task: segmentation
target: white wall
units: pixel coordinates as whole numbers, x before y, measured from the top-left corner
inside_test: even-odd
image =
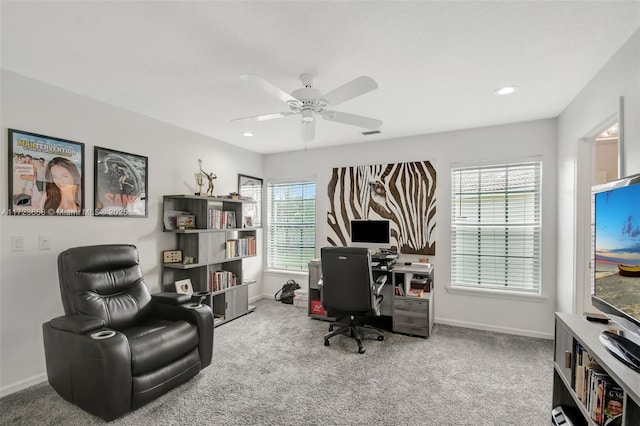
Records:
[[[327,187],[332,167],[430,160],[437,170],[436,256],[429,256],[435,267],[435,322],[541,337],[553,337],[553,314],[555,309],[556,239],[556,132],[555,118],[539,121],[404,138],[353,145],[269,155],[265,159],[265,175],[267,179],[275,179],[315,175],[317,186],[317,248],[326,245]],[[542,297],[531,299],[490,297],[449,292],[446,288],[450,281],[450,194],[450,175],[452,162],[507,161],[539,155],[543,162],[543,186]],[[291,275],[265,272],[263,288],[267,295],[273,295]],[[308,285],[307,276],[293,276],[302,285]]]
[[[558,228],[562,233],[558,241],[558,272],[557,276],[558,290],[558,311],[579,313],[590,308],[587,304],[590,291],[588,269],[590,236],[588,229],[590,218],[590,159],[584,139],[591,137],[618,113],[620,96],[624,96],[624,176],[640,172],[640,31],[637,31],[569,105],[558,118]]]
[[[206,169],[217,173],[215,194],[224,194],[237,190],[237,173],[262,177],[262,155],[251,152],[65,91],[3,70],[1,85],[1,110],[2,152],[7,153],[7,127],[85,143],[85,209],[93,206],[93,148],[99,146],[147,156],[149,160],[148,192],[149,218],[49,217],[34,217],[0,216],[0,394],[4,395],[46,379],[41,324],[64,313],[59,294],[56,260],[58,252],[73,246],[109,243],[132,243],[138,246],[146,281],[152,292],[160,291],[162,250],[175,248],[175,235],[162,232],[162,195],[195,193],[194,174],[197,170],[197,159],[202,158]],[[260,279],[262,260],[260,256],[245,261],[246,277]],[[0,176],[4,177],[0,186],[0,198],[7,207],[7,161],[0,161]],[[24,252],[11,252],[10,235],[24,235]],[[50,236],[51,250],[41,251],[36,247],[39,233]],[[262,292],[259,284],[248,287],[251,299]]]

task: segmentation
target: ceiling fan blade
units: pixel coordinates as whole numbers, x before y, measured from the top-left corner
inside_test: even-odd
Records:
[[[382,121],[377,119],[336,111],[326,111],[321,115],[324,119],[360,127],[372,130],[376,130],[382,125]]]
[[[345,84],[322,96],[320,99],[331,106],[335,106],[349,100],[373,90],[379,87],[376,82],[371,78],[367,76],[361,76]]]
[[[240,121],[244,120],[257,121],[262,121],[281,118],[291,115],[296,114],[292,112],[276,112],[278,113],[273,113],[254,116],[233,119],[230,121]]]
[[[302,125],[301,126],[302,132],[301,137],[303,142],[309,142],[314,140],[315,136],[315,120],[308,122],[302,121]]]
[[[302,102],[297,99],[278,87],[267,81],[261,77],[255,75],[249,74],[244,74],[239,77],[246,81],[254,84],[266,92],[276,97],[285,103],[291,105],[295,105],[302,106]]]

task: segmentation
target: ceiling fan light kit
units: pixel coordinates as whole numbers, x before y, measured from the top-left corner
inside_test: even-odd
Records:
[[[303,87],[296,90],[290,94],[258,76],[250,74],[241,74],[241,79],[254,84],[264,91],[279,99],[289,106],[290,112],[279,112],[235,119],[231,121],[249,120],[254,121],[262,121],[280,118],[297,114],[301,115],[302,128],[301,139],[306,142],[312,141],[315,136],[315,130],[316,114],[327,120],[364,128],[370,130],[377,130],[382,124],[381,120],[338,111],[328,110],[327,108],[335,106],[376,89],[378,85],[373,79],[367,76],[361,76],[323,95],[319,90],[313,87],[315,83],[315,76],[306,72],[300,76]]]

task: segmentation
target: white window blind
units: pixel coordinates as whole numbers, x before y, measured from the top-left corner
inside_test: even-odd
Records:
[[[269,183],[267,190],[267,214],[268,218],[267,243],[267,266],[272,269],[307,270],[309,261],[315,257],[315,245],[316,223],[315,210],[316,186],[314,181],[303,181],[299,182]]]
[[[452,286],[500,289],[540,293],[541,201],[541,162],[528,162],[526,163],[497,165],[482,167],[453,168],[452,173],[451,264]]]

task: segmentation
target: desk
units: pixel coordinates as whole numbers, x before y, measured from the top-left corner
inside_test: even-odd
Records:
[[[432,332],[434,312],[433,287],[433,265],[427,267],[407,265],[396,263],[392,268],[385,270],[376,268],[372,269],[374,279],[381,275],[388,275],[387,284],[382,288],[383,301],[381,305],[381,316],[391,318],[393,332],[408,334],[425,337],[429,336]],[[326,316],[320,302],[321,298],[320,289],[318,283],[321,277],[321,264],[320,259],[313,259],[309,264],[309,306],[308,315],[313,318],[325,320],[334,320]],[[396,286],[402,286],[405,295],[410,287],[411,278],[415,275],[423,275],[428,277],[430,281],[430,291],[424,293],[422,297],[408,296],[396,296],[394,291]]]

